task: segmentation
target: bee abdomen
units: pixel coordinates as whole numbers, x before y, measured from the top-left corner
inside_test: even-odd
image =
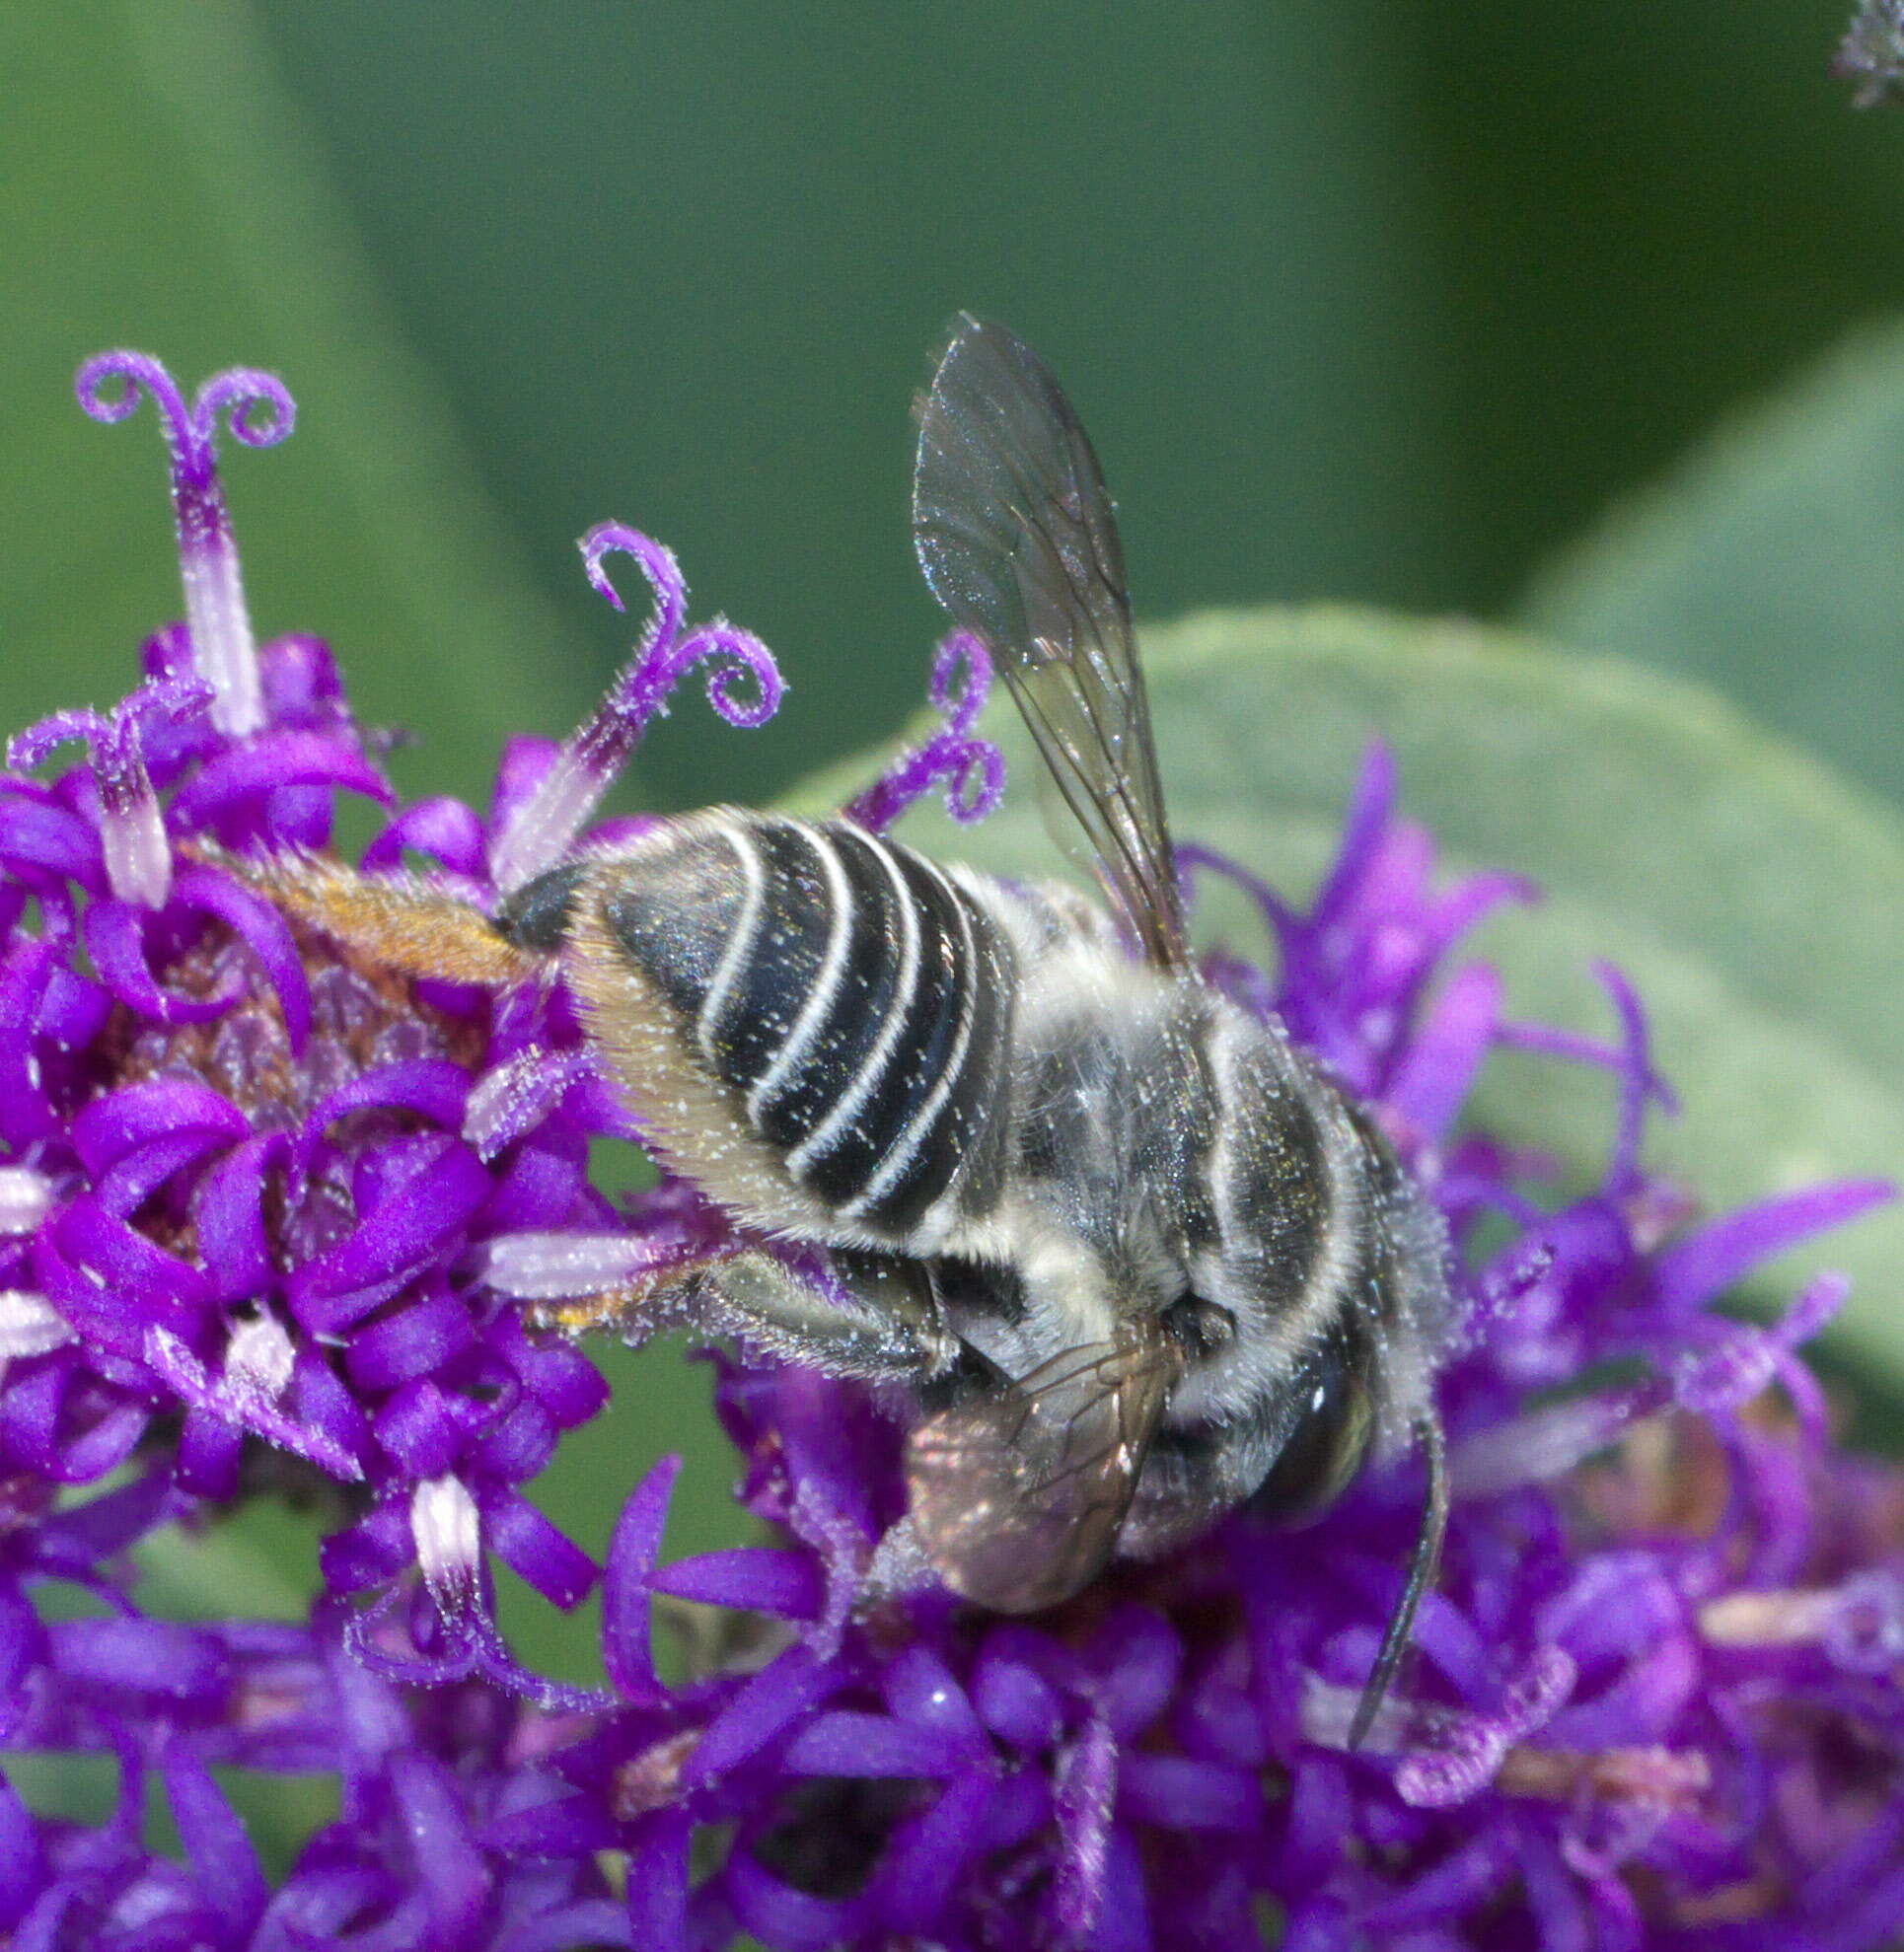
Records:
[[[958,1183],[960,1208],[983,1212],[996,1197],[1004,1157],[1002,1105],[1011,999],[1010,958],[992,922],[974,900],[924,857],[842,822],[809,823],[725,811],[696,817],[646,842],[603,904],[614,938],[680,1016],[682,1032],[701,1067],[731,1091],[752,1130],[781,1155],[790,1177],[842,1216],[902,1238]]]

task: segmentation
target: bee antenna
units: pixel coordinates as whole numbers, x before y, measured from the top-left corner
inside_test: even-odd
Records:
[[[1373,1668],[1359,1699],[1349,1734],[1348,1747],[1352,1752],[1360,1748],[1387,1694],[1409,1645],[1420,1602],[1435,1578],[1445,1535],[1450,1499],[1445,1437],[1438,1415],[1429,1407],[1414,1421],[1414,1433],[1424,1452],[1428,1478],[1427,1501],[1401,1598],[1387,1625]]]

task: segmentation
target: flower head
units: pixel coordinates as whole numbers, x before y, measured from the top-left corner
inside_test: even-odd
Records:
[[[1904,89],[1904,6],[1897,0],[1862,0],[1842,39],[1834,63],[1834,71],[1840,78],[1857,83],[1854,102],[1858,108],[1871,108],[1895,99]]]
[[[218,415],[253,446],[289,433],[294,405],[274,377],[243,372],[216,376],[189,406],[164,367],[143,355],[108,354],[81,369],[80,400],[97,418],[123,419],[142,393],[158,404],[171,448],[188,616],[146,646],[147,681],[112,712],[65,711],[14,739],[8,757],[23,771],[78,741],[84,761],[46,781],[0,779],[0,837],[10,933],[0,972],[9,1076],[6,1268],[13,1320],[0,1410],[13,1465],[52,1483],[88,1483],[129,1464],[187,1500],[230,1503],[258,1448],[330,1485],[341,1522],[325,1541],[322,1572],[331,1593],[368,1597],[346,1631],[365,1660],[437,1682],[476,1672],[547,1700],[568,1698],[514,1666],[490,1624],[486,1564],[497,1554],[554,1606],[573,1607],[593,1588],[599,1568],[522,1495],[562,1433],[593,1416],[607,1394],[595,1366],[570,1344],[537,1338],[478,1276],[493,1238],[615,1222],[583,1175],[589,1136],[626,1121],[581,1072],[579,1027],[563,1002],[400,979],[300,931],[220,864],[231,853],[323,847],[339,792],[392,804],[372,744],[350,716],[330,651],[309,637],[253,642],[212,450]],[[778,701],[778,672],[757,641],[721,623],[682,635],[686,589],[666,550],[612,525],[588,539],[591,578],[611,546],[635,551],[657,578],[657,621],[596,721],[559,753],[537,741],[511,748],[488,819],[442,799],[397,812],[368,849],[372,866],[420,853],[481,900],[537,847],[560,850],[679,677],[709,656],[744,665],[759,688],[748,702],[715,677],[717,707],[757,724]]]
[[[1322,889],[1301,905],[1208,849],[1180,849],[1187,878],[1228,877],[1258,905],[1275,964],[1215,952],[1205,974],[1246,1009],[1278,1016],[1382,1122],[1446,1218],[1469,1328],[1439,1389],[1456,1489],[1444,1565],[1402,1681],[1355,1752],[1350,1728],[1416,1522],[1418,1466],[1373,1471],[1320,1523],[1282,1532],[1245,1508],[1161,1564],[1121,1567],[1036,1620],[989,1617],[897,1562],[908,1403],[892,1393],[725,1352],[710,1358],[757,1543],[668,1562],[662,1550],[675,1459],[631,1486],[601,1565],[539,1512],[526,1486],[607,1393],[592,1362],[524,1308],[640,1280],[728,1244],[725,1217],[678,1180],[618,1202],[587,1182],[589,1139],[632,1132],[559,989],[490,991],[399,976],[288,919],[225,865],[235,853],[325,848],[341,793],[386,809],[366,869],[423,856],[450,890],[487,906],[576,846],[616,771],[689,669],[711,662],[710,701],[738,725],[769,715],[781,681],[760,642],[723,621],[692,629],[674,557],[619,524],[583,540],[588,577],[619,608],[606,557],[632,554],[655,593],[636,656],[573,740],[513,742],[486,812],[441,798],[400,809],[321,642],[252,640],[210,445],[221,412],[244,441],[289,432],[290,397],[265,375],[221,375],[191,406],[156,361],[115,353],[82,370],[81,401],[108,419],[152,397],[171,440],[188,615],[146,645],[144,681],[112,711],[63,713],[15,740],[0,796],[0,1748],[111,1757],[115,1811],[94,1828],[37,1814],[0,1777],[0,1930],[23,1945],[718,1946],[1191,1947],[1878,1947],[1904,1904],[1904,1475],[1840,1450],[1801,1347],[1844,1294],[1824,1276],[1768,1327],[1723,1313],[1724,1295],[1752,1265],[1887,1195],[1875,1182],[1825,1187],[1712,1219],[1643,1164],[1645,1118],[1667,1102],[1637,998],[1610,969],[1605,1043],[1510,1020],[1497,976],[1458,948],[1480,914],[1532,892],[1505,875],[1438,885],[1429,838],[1398,817],[1393,763],[1371,755]],[[131,1548],[292,1484],[329,1514],[307,1621],[165,1621],[141,1604]],[[1600,1184],[1570,1197],[1531,1160],[1456,1122],[1477,1072],[1504,1045],[1606,1072],[1619,1100]],[[936,788],[963,819],[997,804],[1003,762],[975,727],[990,677],[982,646],[953,636],[931,680],[942,726],[848,809],[876,829]],[[525,1671],[495,1626],[489,1567],[498,1558],[560,1609],[602,1589],[602,1687],[573,1690]],[[273,1882],[213,1770],[331,1775],[340,1808]],[[656,1662],[653,1613],[701,1624],[682,1663]],[[183,1854],[150,1849],[141,1813],[156,1785]],[[84,757],[49,779],[25,776],[72,741]],[[54,1587],[89,1596],[88,1617],[39,1604]]]

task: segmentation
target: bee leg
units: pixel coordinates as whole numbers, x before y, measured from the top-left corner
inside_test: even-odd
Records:
[[[676,1263],[649,1280],[544,1304],[530,1313],[535,1325],[577,1337],[604,1329],[633,1347],[676,1329],[727,1337],[772,1358],[870,1382],[924,1383],[954,1367],[962,1351],[958,1339],[943,1326],[923,1267],[878,1255],[835,1254],[838,1294],[830,1294],[769,1254],[748,1252]]]
[[[760,1353],[842,1377],[923,1384],[955,1368],[963,1349],[942,1321],[929,1279],[918,1264],[840,1251],[833,1257],[841,1297],[836,1299],[769,1254],[751,1251],[677,1264],[650,1280],[536,1306],[531,1320],[570,1337],[609,1331],[633,1347],[660,1334],[684,1330],[730,1337]]]
[[[957,1363],[961,1344],[942,1322],[926,1271],[916,1264],[885,1257],[836,1251],[833,1259],[845,1306],[768,1254],[748,1253],[704,1265],[695,1272],[684,1305],[699,1325],[730,1336],[762,1353],[841,1377],[918,1384],[946,1372]]]
[[[535,1329],[554,1331],[573,1340],[598,1332],[616,1335],[629,1347],[639,1347],[658,1334],[686,1325],[686,1298],[691,1291],[692,1269],[677,1269],[665,1280],[615,1287],[583,1296],[526,1304],[527,1319]]]
[[[261,894],[289,916],[333,937],[398,973],[498,988],[535,976],[545,961],[504,935],[479,909],[412,875],[369,878],[327,856],[286,854],[247,859],[204,848],[205,858]]]
[[[572,1337],[611,1333],[631,1348],[673,1332],[729,1337],[765,1354],[837,1375],[920,1386],[954,1369],[968,1351],[945,1325],[930,1276],[919,1263],[848,1250],[832,1251],[832,1277],[823,1284],[760,1250],[718,1250],[671,1259],[649,1273],[600,1290],[549,1294],[541,1277],[525,1288],[523,1266],[491,1270],[500,1291],[525,1301],[531,1325]]]
[[[1350,1730],[1348,1745],[1351,1752],[1361,1747],[1409,1646],[1420,1602],[1435,1577],[1447,1524],[1450,1496],[1445,1438],[1438,1415],[1429,1408],[1417,1418],[1414,1431],[1423,1448],[1428,1474],[1428,1498],[1402,1595],[1385,1630],[1377,1657],[1359,1700]]]

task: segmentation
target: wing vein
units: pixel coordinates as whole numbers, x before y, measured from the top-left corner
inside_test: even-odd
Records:
[[[1060,792],[1088,839],[1113,898],[1143,953],[1168,968],[1187,963],[1181,904],[1112,504],[1088,438],[1048,366],[1003,328],[967,319],[955,332],[922,404],[915,505],[915,542],[928,583],[948,614],[987,642]]]

